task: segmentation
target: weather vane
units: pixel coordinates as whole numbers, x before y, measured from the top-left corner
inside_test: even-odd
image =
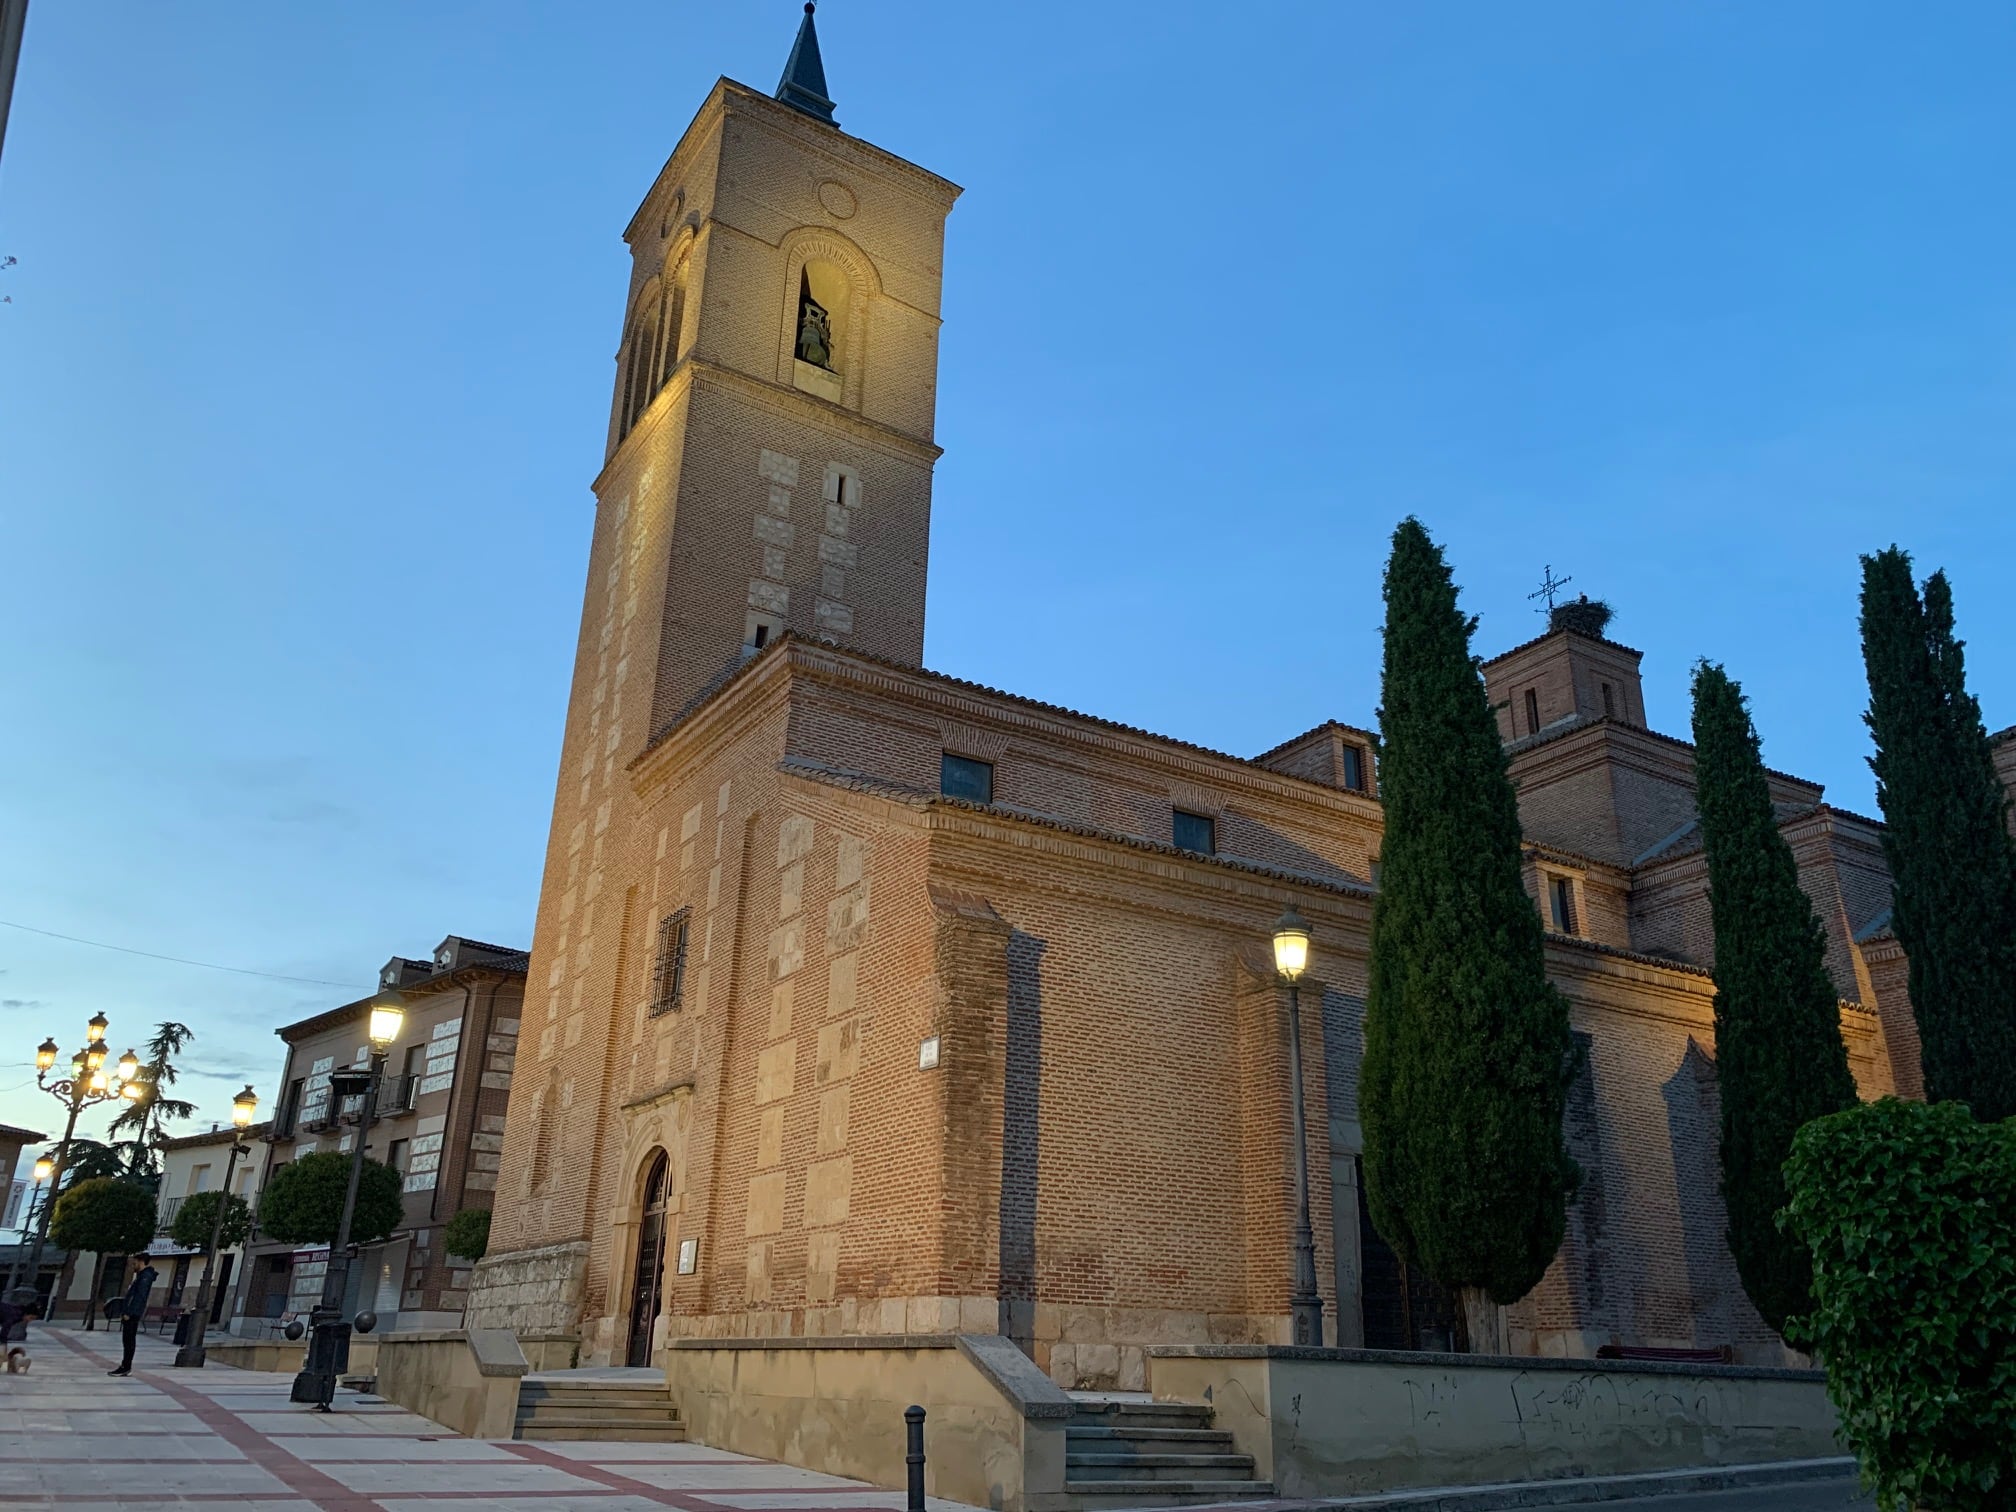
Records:
[[[1543,581],[1539,589],[1527,596],[1529,600],[1544,598],[1546,602],[1545,608],[1534,611],[1551,615],[1555,605],[1555,600],[1560,590],[1573,580],[1572,575],[1556,579],[1549,564],[1543,568]]]

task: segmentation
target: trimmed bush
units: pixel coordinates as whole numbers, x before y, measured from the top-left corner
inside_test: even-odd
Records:
[[[332,1244],[338,1231],[351,1161],[349,1154],[327,1151],[307,1155],[276,1171],[261,1197],[260,1226],[266,1235],[287,1244]],[[367,1157],[363,1162],[350,1239],[360,1245],[386,1239],[403,1220],[403,1179],[396,1169]]]
[[[73,1251],[93,1251],[102,1255],[127,1255],[145,1251],[156,1232],[156,1198],[148,1188],[134,1181],[104,1177],[82,1181],[59,1196],[51,1216],[51,1236],[60,1247]]]
[[[1815,1120],[1797,1135],[1785,1170],[1791,1199],[1782,1221],[1813,1251],[1813,1311],[1788,1327],[1789,1338],[1823,1357],[1844,1440],[1857,1456],[1884,1512],[1987,1512],[2016,1505],[2016,1224],[2016,1123],[1980,1124],[1961,1103],[1928,1105],[1887,1099]]]
[[[491,1221],[491,1210],[470,1208],[459,1211],[446,1226],[443,1239],[443,1247],[451,1255],[472,1260],[481,1260],[487,1250]]]
[[[170,1236],[181,1248],[201,1250],[208,1249],[220,1202],[226,1195],[218,1191],[206,1191],[187,1196],[178,1208],[170,1230]],[[229,1196],[218,1241],[220,1250],[233,1248],[243,1243],[249,1235],[251,1227],[251,1211],[244,1198]]]

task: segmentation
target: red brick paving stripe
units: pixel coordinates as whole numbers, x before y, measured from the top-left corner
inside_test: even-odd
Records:
[[[533,1463],[555,1467],[614,1490],[688,1512],[725,1512],[720,1504],[706,1500],[703,1493],[674,1491],[630,1478],[590,1461],[575,1461],[521,1441],[512,1441],[498,1446]]]
[[[279,1480],[294,1496],[307,1500],[323,1512],[388,1512],[377,1500],[357,1494],[327,1474],[279,1447],[226,1409],[217,1406],[208,1397],[149,1371],[135,1371],[134,1378],[183,1406],[221,1439],[239,1449],[246,1458]],[[48,1335],[73,1352],[99,1364],[105,1358],[53,1330]],[[271,1492],[261,1494],[215,1493],[208,1500],[237,1502],[275,1499]],[[56,1495],[58,1501],[105,1501],[105,1495]]]

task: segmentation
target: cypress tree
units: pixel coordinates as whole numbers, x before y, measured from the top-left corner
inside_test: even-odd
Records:
[[[1368,1204],[1377,1229],[1405,1259],[1461,1294],[1474,1349],[1504,1349],[1493,1303],[1515,1302],[1536,1284],[1562,1243],[1567,1201],[1580,1176],[1564,1145],[1561,1119],[1576,1060],[1566,1000],[1544,976],[1542,921],[1521,880],[1521,829],[1502,739],[1469,643],[1475,622],[1460,612],[1450,568],[1422,525],[1411,517],[1396,529],[1385,581],[1381,788],[1384,810],[1380,895],[1375,902],[1360,1100]]]
[[[2007,829],[2008,795],[2000,785],[1977,703],[1965,690],[1963,644],[1955,637],[1951,590],[1942,571],[1926,580],[1922,597],[1913,582],[1910,557],[1895,547],[1863,559],[1861,631],[1871,698],[1867,719],[1877,750],[1871,761],[1886,826],[1884,846],[1893,882],[1892,928],[1908,956],[1909,990],[1920,1036],[1927,1099],[1963,1101],[1981,1121],[1997,1122],[2016,1114],[2016,848]]]
[[[1722,1189],[1728,1220],[1728,1240],[1747,1294],[1774,1331],[1811,1308],[1812,1257],[1804,1244],[1779,1230],[1776,1216],[1789,1200],[1783,1170],[1796,1131],[1811,1120],[1855,1105],[1858,1099],[1840,1030],[1838,994],[1825,966],[1825,933],[1800,883],[1796,861],[1777,824],[1757,736],[1739,687],[1721,667],[1703,662],[1695,668],[1693,686],[1696,798],[1706,851],[1715,946],[1715,1027],[1721,1110]]]

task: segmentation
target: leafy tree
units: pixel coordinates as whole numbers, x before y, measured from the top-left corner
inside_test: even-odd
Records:
[[[487,1251],[492,1215],[489,1209],[462,1209],[447,1224],[443,1239],[443,1248],[451,1255],[472,1260],[480,1260]]]
[[[265,1234],[286,1244],[331,1244],[337,1235],[351,1164],[350,1155],[327,1150],[304,1156],[274,1173],[261,1196],[258,1224]],[[395,1168],[367,1157],[363,1163],[350,1238],[358,1244],[386,1239],[403,1220],[403,1178]]]
[[[64,1167],[58,1184],[59,1192],[66,1192],[86,1181],[121,1177],[129,1164],[123,1145],[111,1145],[84,1138],[73,1138],[68,1146]]]
[[[187,1196],[178,1208],[169,1235],[178,1246],[187,1249],[205,1249],[209,1245],[220,1202],[228,1202],[218,1240],[220,1250],[232,1248],[243,1243],[250,1234],[252,1216],[250,1207],[243,1198],[218,1191],[206,1191]]]
[[[1885,1512],[1913,1506],[1945,1512],[2005,1512],[2016,1500],[2016,1238],[2016,1121],[1981,1125],[1957,1102],[1929,1105],[1888,1098],[1814,1121],[1797,1134],[1786,1172],[1790,1201],[1784,1222],[1813,1255],[1813,1310],[1789,1331],[1823,1359],[1843,1441],[1855,1453]]]
[[[73,1251],[92,1251],[102,1255],[126,1255],[146,1250],[156,1231],[156,1202],[153,1193],[142,1185],[122,1179],[100,1177],[81,1182],[59,1196],[52,1214],[51,1235],[60,1247]]]
[[[1715,951],[1717,1073],[1720,1088],[1722,1185],[1730,1246],[1746,1291],[1766,1321],[1777,1331],[1810,1306],[1811,1256],[1800,1240],[1781,1231],[1776,1218],[1786,1199],[1783,1165],[1797,1130],[1811,1120],[1856,1105],[1857,1094],[1840,1031],[1838,994],[1825,966],[1825,933],[1799,881],[1796,860],[1777,825],[1759,742],[1739,686],[1721,666],[1703,663],[1696,667],[1693,682],[1696,795],[1707,858]]]
[[[1424,528],[1411,517],[1396,530],[1385,582],[1381,789],[1385,812],[1381,883],[1372,921],[1370,976],[1360,1088],[1368,1200],[1376,1228],[1409,1262],[1462,1294],[1473,1349],[1504,1349],[1496,1303],[1514,1302],[1538,1282],[1563,1240],[1567,1202],[1580,1177],[1561,1134],[1566,1094],[1578,1062],[1566,1001],[1544,976],[1542,922],[1521,881],[1521,830],[1501,737],[1469,644],[1475,622],[1460,612],[1449,567]]]
[[[1909,991],[1921,1038],[1921,1057],[1928,1099],[1966,1101],[1977,1117],[1992,1123],[2016,1114],[2016,847],[2007,828],[2009,798],[1997,777],[1977,701],[1965,692],[1963,643],[1956,638],[1952,594],[1942,571],[1925,580],[1922,597],[1913,582],[1910,557],[1894,547],[1864,559],[1860,625],[1871,698],[1867,719],[1877,750],[1871,762],[1886,823],[1883,845],[1893,879],[1893,928],[1908,957]]]
[[[157,1144],[165,1136],[164,1123],[188,1119],[195,1113],[194,1103],[168,1095],[179,1075],[172,1058],[183,1051],[194,1037],[188,1027],[171,1021],[161,1023],[147,1043],[148,1057],[133,1079],[140,1087],[139,1095],[128,1101],[109,1126],[109,1133],[128,1132],[128,1175],[158,1173]]]

